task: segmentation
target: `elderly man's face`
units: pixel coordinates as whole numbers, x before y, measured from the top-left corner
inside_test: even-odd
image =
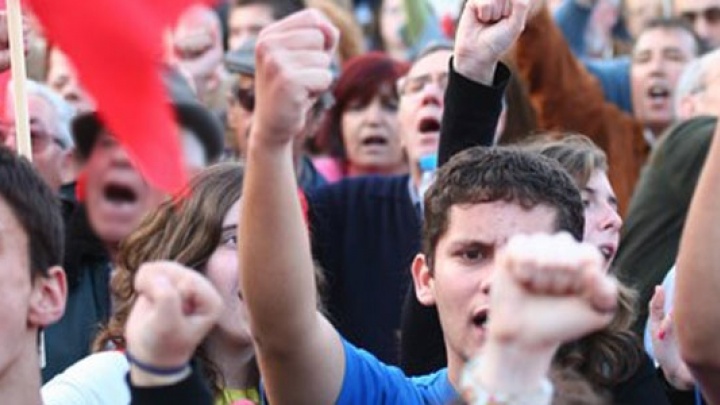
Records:
[[[69,168],[71,150],[60,139],[58,118],[52,105],[43,98],[36,95],[29,95],[28,100],[30,127],[30,133],[32,149],[32,164],[48,185],[54,190],[59,190],[63,181],[63,175]],[[0,122],[0,142],[12,149],[16,150],[16,129],[14,109],[12,103],[8,103]]]

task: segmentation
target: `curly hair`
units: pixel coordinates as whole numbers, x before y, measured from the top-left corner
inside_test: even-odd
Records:
[[[115,310],[107,325],[101,330],[93,345],[94,352],[111,348],[125,349],[124,332],[126,322],[137,296],[133,283],[134,277],[142,264],[150,261],[171,260],[204,273],[206,263],[220,242],[224,217],[236,201],[240,200],[243,178],[243,170],[241,165],[233,163],[224,163],[212,167],[202,172],[178,195],[162,204],[158,209],[144,218],[140,226],[121,243],[117,259],[117,266],[111,281],[111,291],[115,306]],[[195,352],[193,360],[209,383],[216,397],[221,393],[225,383],[221,372],[208,356],[204,341]]]

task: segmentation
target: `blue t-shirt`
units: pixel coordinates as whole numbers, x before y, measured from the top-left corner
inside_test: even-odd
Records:
[[[342,388],[336,404],[341,405],[348,404],[421,404],[446,405],[457,398],[457,393],[449,382],[446,369],[437,372],[426,376],[410,378],[405,375],[399,368],[386,365],[367,352],[357,348],[343,339],[346,365]]]

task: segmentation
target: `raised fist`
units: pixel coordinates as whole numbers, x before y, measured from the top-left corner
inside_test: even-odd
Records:
[[[331,86],[333,78],[330,67],[338,39],[338,31],[318,10],[306,10],[294,14],[267,27],[260,33],[256,48],[256,112],[251,142],[257,137],[259,142],[284,145],[290,143],[304,128],[307,114],[317,98]]]
[[[611,320],[617,304],[617,286],[615,281],[604,272],[602,257],[595,246],[577,242],[567,233],[555,235],[520,235],[513,238],[499,254],[492,286],[488,333],[489,339],[506,344],[510,344],[525,350],[554,350],[562,344],[576,339],[606,326]]]
[[[174,368],[187,363],[198,345],[218,320],[222,309],[222,299],[209,281],[198,272],[175,263],[167,262],[155,262],[142,265],[135,279],[135,287],[138,296],[128,319],[125,332],[128,351],[137,359],[158,368]]]
[[[529,2],[538,0],[468,0],[462,12],[456,33],[454,55],[454,67],[457,72],[473,80],[486,84],[491,84],[494,67],[502,55],[508,51],[524,29],[529,9]]]

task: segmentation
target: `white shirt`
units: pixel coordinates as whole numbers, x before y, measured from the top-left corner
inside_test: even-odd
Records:
[[[129,405],[131,400],[130,392],[125,379],[126,375],[129,370],[129,364],[124,354],[116,351],[109,351],[92,354],[77,362],[45,384],[40,391],[44,405]]]

